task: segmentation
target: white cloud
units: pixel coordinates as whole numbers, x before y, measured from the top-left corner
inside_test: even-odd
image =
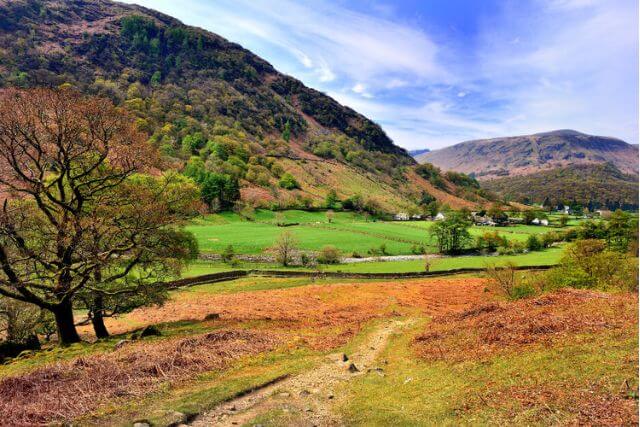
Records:
[[[572,128],[586,132],[620,137],[631,142],[638,142],[638,4],[632,0],[533,0],[501,3],[502,10],[478,20],[478,28],[470,43],[460,43],[448,29],[438,33],[438,38],[411,24],[394,21],[394,8],[378,9],[379,17],[348,9],[348,2],[278,0],[219,0],[210,3],[204,0],[182,0],[179,6],[171,0],[128,0],[169,13],[191,25],[201,26],[241,44],[273,63],[279,70],[295,76],[314,88],[327,92],[343,103],[379,122],[398,144],[408,148],[434,148],[468,139],[530,133],[560,128]]]

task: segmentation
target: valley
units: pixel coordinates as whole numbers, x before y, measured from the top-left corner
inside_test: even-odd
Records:
[[[637,43],[627,2],[519,2],[517,9],[500,2],[302,2],[99,0],[0,0],[0,425],[21,427],[48,426],[177,427],[226,426],[280,427],[517,425],[546,426],[635,426],[639,423],[638,292],[639,282],[638,145],[568,129],[537,131],[562,126],[637,140],[637,93],[628,96],[637,77]]]

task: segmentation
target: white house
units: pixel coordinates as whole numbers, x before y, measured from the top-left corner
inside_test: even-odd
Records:
[[[534,218],[536,219],[533,219],[531,223],[535,225],[540,225],[540,220],[538,218]]]
[[[438,213],[434,218],[436,221],[443,220],[445,219],[445,215],[443,213],[439,212]]]
[[[409,214],[405,213],[406,212],[402,212],[400,213],[396,213],[398,214],[394,215],[394,220],[399,221],[408,221],[410,218]]]
[[[541,220],[540,221],[540,225],[547,226],[549,225],[549,221],[547,219],[543,219]]]

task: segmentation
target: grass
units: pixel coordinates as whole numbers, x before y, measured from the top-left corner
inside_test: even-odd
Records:
[[[562,248],[551,248],[542,251],[516,255],[485,256],[481,255],[475,256],[446,257],[431,260],[430,271],[443,271],[461,268],[483,268],[491,264],[502,265],[511,262],[519,266],[553,265],[558,263],[562,255]],[[349,264],[328,265],[320,267],[322,271],[360,273],[390,273],[423,272],[425,267],[425,261],[419,258],[418,260],[396,261],[377,261]],[[223,271],[227,271],[235,269],[265,269],[288,270],[306,270],[301,267],[291,267],[285,268],[277,264],[257,263],[247,263],[241,262],[234,266],[220,262],[204,261],[199,261],[190,265],[185,273],[185,277],[189,277]]]
[[[224,368],[197,373],[185,379],[167,383],[135,398],[116,399],[75,421],[79,424],[129,425],[136,420],[148,420],[153,425],[168,425],[177,421],[175,411],[188,415],[201,413],[242,392],[284,375],[307,371],[323,361],[327,353],[345,352],[350,355],[366,341],[366,336],[390,316],[414,319],[410,327],[393,336],[377,362],[384,373],[366,372],[334,390],[336,409],[347,425],[465,425],[504,424],[544,425],[570,423],[577,412],[564,398],[563,393],[591,393],[591,389],[609,396],[619,396],[625,383],[630,392],[637,388],[637,326],[621,330],[591,329],[557,337],[555,341],[528,344],[513,351],[486,353],[477,358],[424,360],[419,357],[413,338],[424,332],[433,320],[426,316],[438,316],[465,309],[459,304],[485,304],[494,300],[492,295],[483,291],[483,281],[477,278],[435,279],[378,283],[297,278],[257,278],[249,277],[230,282],[201,285],[174,291],[161,316],[152,317],[155,309],[145,309],[137,316],[151,322],[165,321],[160,325],[163,335],[130,345],[162,348],[166,339],[181,339],[231,327],[257,334],[268,332],[284,338],[275,349],[239,358]],[[0,377],[20,374],[36,368],[82,357],[87,360],[98,354],[109,355],[121,335],[93,344],[80,344],[35,354],[0,367]],[[284,412],[275,407],[253,420],[253,424],[274,425],[299,424],[304,418],[304,412]],[[223,319],[212,321],[172,320],[170,315],[198,319],[211,310],[222,310]],[[542,402],[524,400],[513,393],[519,389],[536,392],[535,396],[552,395]],[[354,332],[331,348],[315,347],[310,342],[325,342],[344,335],[349,330]],[[594,299],[591,306],[599,307],[599,300]],[[554,305],[539,304],[541,310]],[[599,402],[597,395],[588,401]],[[589,327],[600,323],[589,321]]]
[[[575,415],[575,408],[554,399],[531,405],[510,397],[512,387],[536,390],[554,390],[561,394],[569,384],[585,387],[595,384],[615,396],[621,385],[630,380],[632,388],[637,386],[637,365],[628,361],[638,349],[637,332],[622,336],[606,333],[585,334],[552,346],[538,345],[528,351],[495,356],[487,360],[474,360],[457,363],[442,361],[424,361],[416,357],[411,348],[413,333],[405,333],[394,336],[381,358],[384,376],[373,374],[363,375],[340,389],[339,411],[343,417],[346,425],[396,425],[400,426],[431,425],[541,425],[569,423]],[[423,319],[413,330],[414,334],[423,329],[427,320]]]
[[[378,248],[384,244],[388,253],[392,255],[411,254],[414,246],[422,246],[429,252],[435,252],[434,243],[427,232],[433,223],[422,221],[409,222],[379,221],[366,220],[364,216],[351,212],[335,212],[333,221],[329,224],[325,212],[311,212],[295,210],[284,211],[278,214],[265,210],[257,210],[253,222],[243,220],[236,214],[228,212],[208,215],[195,220],[186,228],[196,236],[201,252],[220,253],[229,245],[233,246],[235,252],[239,254],[258,254],[264,252],[274,245],[280,234],[286,230],[292,233],[298,239],[301,250],[316,251],[327,245],[337,246],[344,254],[358,253],[365,256],[371,248]],[[488,232],[496,231],[508,239],[523,242],[532,234],[540,234],[556,229],[552,227],[524,226],[498,227],[500,228],[472,226],[469,232],[475,237]],[[276,215],[282,215],[286,224],[298,224],[285,227],[277,227],[276,222]]]

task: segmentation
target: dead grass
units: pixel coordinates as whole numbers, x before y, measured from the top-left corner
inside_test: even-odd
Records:
[[[595,332],[603,330],[620,330],[629,329],[638,324],[637,311],[638,304],[637,296],[630,294],[608,294],[584,290],[565,289],[533,299],[522,300],[514,303],[493,303],[481,305],[459,313],[438,317],[427,327],[427,331],[415,339],[414,343],[420,356],[426,359],[459,361],[484,359],[504,350],[519,350],[529,345],[538,344],[549,345],[555,342],[578,334]]]
[[[214,294],[203,292],[183,292],[174,294],[173,299],[161,307],[139,309],[121,319],[109,319],[108,326],[113,333],[127,332],[133,323],[138,326],[191,319],[204,319],[209,313],[219,313],[222,322],[234,322],[263,321],[263,325],[271,330],[285,331],[300,342],[316,350],[326,350],[343,344],[356,334],[363,323],[375,318],[387,317],[400,314],[419,313],[430,316],[462,311],[486,299],[485,280],[477,278],[451,278],[447,279],[411,280],[405,281],[310,285],[302,287],[229,294]]]
[[[38,425],[69,422],[78,417],[90,413],[103,404],[111,404],[144,396],[157,390],[164,384],[178,382],[200,372],[226,368],[230,362],[244,356],[272,349],[278,341],[274,335],[239,330],[223,330],[183,339],[171,339],[160,342],[127,345],[110,353],[79,358],[71,362],[59,363],[39,368],[25,375],[6,378],[0,381],[0,413],[4,422],[11,419],[11,425]]]
[[[560,424],[574,426],[594,425],[601,426],[638,426],[637,404],[636,400],[621,393],[603,392],[602,387],[590,386],[578,383],[564,383],[545,386],[515,386],[493,396],[487,403],[496,406],[504,405],[505,395],[519,404],[516,411],[512,411],[511,416],[515,417],[523,410],[538,410],[543,407],[543,412],[547,412],[546,418],[553,418],[554,408],[571,408],[572,416]]]

